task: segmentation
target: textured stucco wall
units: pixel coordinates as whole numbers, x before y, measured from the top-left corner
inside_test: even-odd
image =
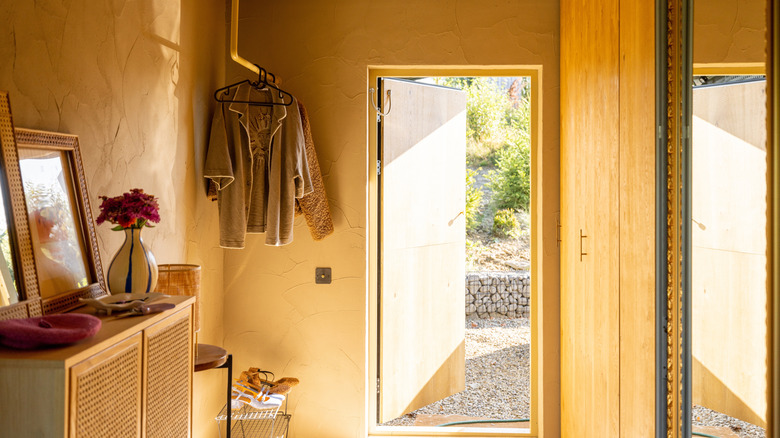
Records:
[[[558,209],[558,34],[558,1],[493,1],[461,0],[415,1],[326,0],[289,2],[247,1],[242,3],[239,53],[282,77],[282,86],[300,98],[309,110],[312,127],[337,232],[321,242],[313,242],[302,219],[297,219],[293,244],[279,248],[264,246],[262,236],[249,236],[246,249],[225,252],[225,344],[233,352],[237,370],[257,366],[302,379],[291,396],[292,437],[346,438],[364,436],[367,424],[373,421],[364,410],[370,387],[366,367],[367,281],[366,277],[367,239],[367,104],[368,72],[370,66],[433,65],[443,66],[512,65],[542,65],[543,127],[543,161],[537,169],[545,174],[545,196],[540,205],[542,218],[551,228],[544,230],[545,288],[557,297],[557,251],[555,241],[555,214]],[[314,285],[314,269],[318,266],[333,267],[332,285]],[[249,72],[229,61],[228,80],[249,77]],[[558,387],[548,387],[543,402],[557,409]],[[550,318],[543,329],[558,336],[557,319]],[[554,374],[556,361],[550,361],[546,372]],[[547,307],[557,316],[557,301]],[[547,430],[551,437],[559,433]]]
[[[137,186],[160,198],[162,224],[143,233],[160,263],[194,263],[203,265],[203,318],[201,341],[222,344],[222,253],[217,244],[216,208],[202,194],[201,165],[204,153],[212,91],[224,81],[225,2],[198,2],[194,0],[145,0],[131,1],[47,0],[35,1],[4,1],[0,11],[0,89],[9,91],[14,120],[17,126],[78,134],[93,208],[98,208],[98,195],[115,195]],[[213,417],[222,403],[224,371],[195,375],[195,436],[213,435]],[[102,259],[106,268],[122,237],[104,225],[98,228]]]
[[[694,0],[694,42],[693,49],[694,63],[722,64],[727,63],[755,63],[764,62],[765,56],[765,38],[766,20],[765,16],[766,0]]]

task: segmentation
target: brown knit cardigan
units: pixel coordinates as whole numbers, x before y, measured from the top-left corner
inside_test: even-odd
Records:
[[[315,241],[320,240],[333,233],[334,228],[324,185],[311,131],[308,115],[306,110],[302,103],[298,101],[305,142],[305,148],[313,190],[301,198],[296,199],[296,215],[304,215],[311,234]]]

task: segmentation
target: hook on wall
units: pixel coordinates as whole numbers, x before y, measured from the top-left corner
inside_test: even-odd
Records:
[[[369,99],[372,106],[377,113],[377,121],[381,117],[388,116],[390,114],[392,101],[391,100],[391,90],[387,90],[386,94],[387,98],[386,97],[387,105],[387,110],[383,113],[378,106],[378,102],[373,97],[376,91],[373,87],[369,89],[370,95]]]

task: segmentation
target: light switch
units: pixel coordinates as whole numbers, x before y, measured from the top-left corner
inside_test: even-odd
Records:
[[[331,284],[331,268],[327,267],[319,267],[315,269],[315,284]]]

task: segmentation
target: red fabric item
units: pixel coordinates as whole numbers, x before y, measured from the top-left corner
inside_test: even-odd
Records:
[[[93,336],[100,330],[102,324],[100,319],[94,316],[85,314],[56,314],[40,317],[0,321],[0,344],[17,349],[34,349],[57,345],[68,344]]]

